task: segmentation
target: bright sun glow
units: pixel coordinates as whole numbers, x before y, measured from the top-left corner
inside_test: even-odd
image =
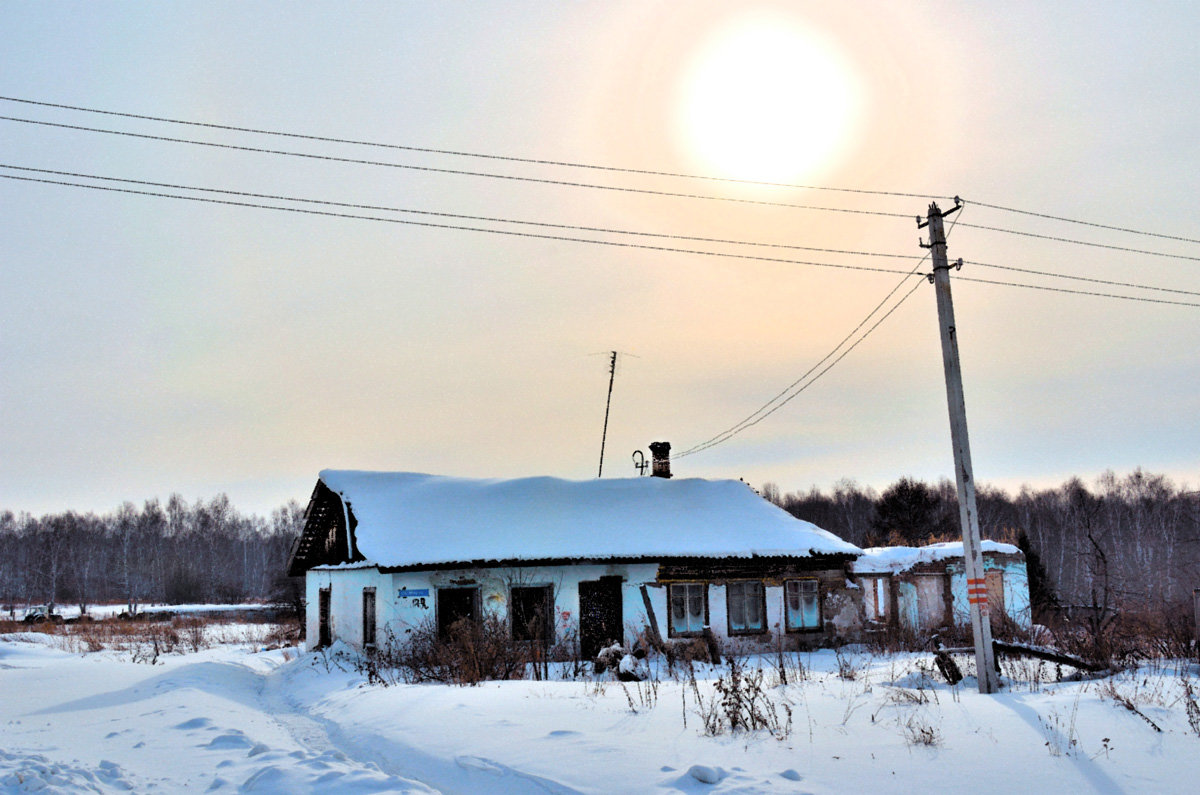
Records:
[[[774,20],[754,20],[721,32],[700,52],[686,78],[680,117],[683,135],[693,153],[707,168],[724,176],[755,180],[788,182],[815,176],[837,158],[854,128],[860,105],[860,89],[852,69],[832,46],[801,27]]]

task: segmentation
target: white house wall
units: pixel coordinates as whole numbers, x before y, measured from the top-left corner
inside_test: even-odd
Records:
[[[317,608],[320,589],[330,588],[330,622],[331,638],[361,647],[363,641],[362,610],[362,595],[365,588],[376,588],[376,604],[377,626],[382,626],[389,611],[388,591],[390,576],[380,574],[376,568],[357,568],[332,570],[314,569],[308,571],[306,578],[306,599],[310,609],[306,609],[306,645],[310,649],[316,646],[319,636],[319,612]]]
[[[493,569],[464,569],[393,574],[388,588],[380,590],[380,603],[387,601],[391,608],[386,627],[398,641],[417,628],[435,625],[438,588],[479,587],[482,610],[503,620],[508,614],[508,600],[511,587],[551,586],[554,597],[555,642],[579,636],[579,583],[612,576],[621,577],[622,615],[628,641],[648,623],[639,585],[654,582],[657,571],[656,564],[581,565],[544,567],[520,567]],[[649,595],[661,627],[666,619],[666,598],[662,588],[649,588]]]
[[[416,629],[436,626],[438,589],[464,587],[478,588],[483,612],[506,620],[510,590],[514,586],[551,586],[554,597],[554,642],[579,640],[579,583],[614,576],[621,578],[622,616],[626,642],[632,642],[649,624],[641,589],[644,583],[662,638],[669,638],[670,617],[666,586],[657,583],[658,565],[653,563],[630,564],[597,564],[489,569],[462,569],[382,574],[375,568],[312,569],[307,576],[307,636],[310,649],[319,639],[318,599],[320,588],[331,588],[331,639],[362,646],[362,589],[376,588],[377,643],[401,642]],[[729,636],[725,585],[708,585],[709,625],[724,647],[735,651],[774,646],[785,627],[783,587],[769,584],[764,589],[767,633],[759,635]],[[822,611],[830,609],[827,600]]]

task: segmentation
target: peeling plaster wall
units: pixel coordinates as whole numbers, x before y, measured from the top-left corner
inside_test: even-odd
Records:
[[[452,570],[382,574],[375,568],[313,570],[308,573],[306,587],[308,606],[306,624],[309,647],[315,646],[318,635],[318,590],[331,586],[331,638],[359,647],[362,642],[362,588],[376,587],[377,643],[400,642],[419,627],[436,623],[438,588],[478,587],[483,612],[507,619],[509,594],[513,586],[551,586],[554,596],[554,642],[579,640],[579,583],[612,576],[621,577],[622,617],[626,643],[632,642],[649,624],[640,586],[644,584],[663,639],[668,639],[670,622],[667,587],[657,582],[658,566],[653,563],[630,564],[591,564],[566,566],[456,569]],[[860,626],[860,600],[846,588],[833,588],[827,580],[822,581],[823,632],[789,633],[785,631],[784,588],[780,585],[764,586],[767,632],[760,635],[728,635],[726,586],[713,584],[708,587],[709,625],[725,650],[752,652],[777,648],[782,631],[784,648],[822,644],[832,635],[849,636]]]

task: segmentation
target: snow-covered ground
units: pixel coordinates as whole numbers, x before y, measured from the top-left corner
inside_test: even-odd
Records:
[[[60,650],[52,636],[25,633],[0,636],[0,792],[212,791],[217,792],[703,793],[946,792],[1196,792],[1200,778],[1200,737],[1189,723],[1181,675],[1198,690],[1196,665],[1156,666],[1110,680],[1039,684],[1008,678],[1002,695],[981,696],[970,679],[957,689],[933,682],[919,672],[928,655],[873,656],[825,651],[799,656],[806,678],[780,687],[770,659],[762,659],[769,694],[783,720],[791,707],[791,732],[782,740],[765,733],[705,736],[694,693],[709,698],[717,672],[704,670],[696,687],[660,673],[658,685],[572,680],[491,682],[472,687],[433,685],[369,685],[352,667],[330,655],[229,645],[193,653],[160,656],[158,665],[135,663],[117,651],[75,654]],[[1022,667],[1022,671],[1053,676],[1053,665]],[[1143,714],[1129,711],[1115,696],[1126,699]]]

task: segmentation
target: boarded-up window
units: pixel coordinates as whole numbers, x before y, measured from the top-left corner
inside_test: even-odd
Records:
[[[323,648],[331,644],[331,588],[324,588],[319,590],[318,609],[318,619],[319,623],[318,632],[318,647]]]
[[[864,590],[864,606],[866,617],[869,621],[885,622],[889,619],[890,611],[890,579],[886,577],[863,577],[862,582]]]
[[[945,599],[946,589],[946,579],[944,575],[938,574],[929,574],[915,576],[917,603],[918,625],[920,629],[929,629],[941,626],[945,623],[946,609]]]
[[[479,589],[475,587],[456,587],[454,588],[439,588],[436,592],[436,604],[437,626],[439,636],[444,637],[454,624],[463,620],[474,622],[479,621]]]
[[[801,580],[789,580],[785,582],[786,621],[788,630],[798,631],[803,630],[812,631],[821,629],[819,593],[819,582],[815,579],[805,579]]]
[[[551,586],[512,587],[510,601],[510,617],[513,640],[535,641],[547,643],[553,640],[552,619],[552,609],[553,603]]]
[[[707,583],[673,583],[668,586],[670,605],[670,632],[671,636],[699,634],[707,622]]]
[[[989,608],[992,626],[994,630],[999,629],[1003,624],[1006,613],[1006,608],[1004,594],[1004,580],[1003,571],[999,569],[990,569],[985,572]]]
[[[761,582],[732,582],[726,586],[727,598],[728,622],[730,634],[743,634],[760,633],[765,631],[765,607],[763,586]]]
[[[363,625],[362,634],[364,647],[374,647],[376,642],[376,588],[363,588],[362,597],[362,617]]]

